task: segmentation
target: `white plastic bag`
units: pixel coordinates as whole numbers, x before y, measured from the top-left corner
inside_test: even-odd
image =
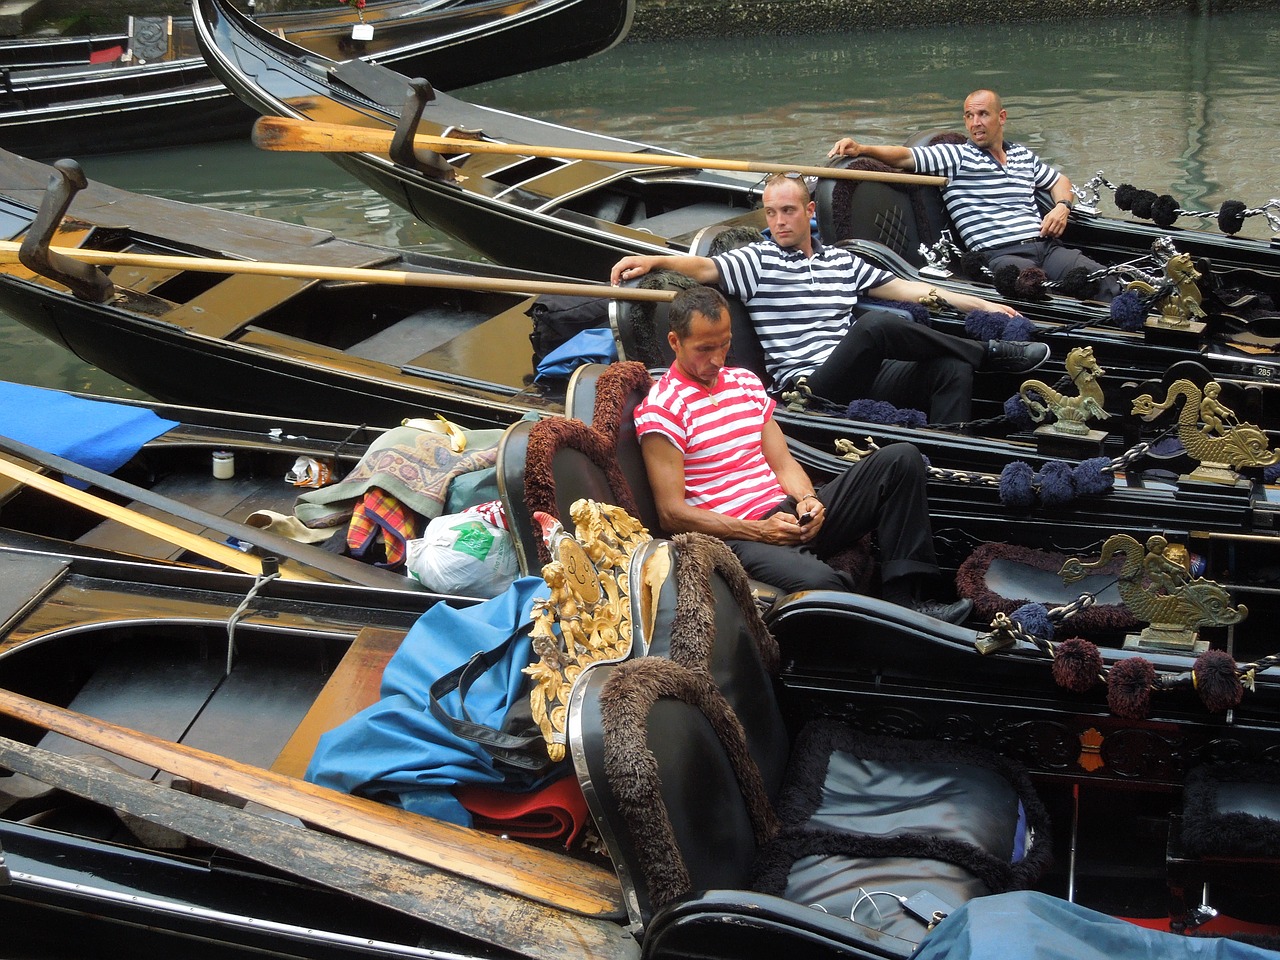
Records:
[[[472,508],[463,513],[438,517],[430,521],[422,538],[407,541],[406,571],[431,591],[474,597],[489,598],[503,592],[517,578],[518,568],[514,546],[507,530],[490,522],[483,513]]]

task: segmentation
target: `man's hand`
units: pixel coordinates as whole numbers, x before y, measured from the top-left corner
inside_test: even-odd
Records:
[[[861,151],[862,146],[851,138],[846,137],[837,141],[828,154],[828,158],[833,158],[837,156],[846,156],[857,157]]]
[[[1041,231],[1041,236],[1048,238],[1058,238],[1064,234],[1069,220],[1069,208],[1063,204],[1055,203],[1054,207],[1042,218]]]
[[[614,285],[620,285],[623,281],[635,279],[644,275],[650,271],[651,267],[650,258],[642,256],[628,256],[623,258],[614,265],[611,272],[610,283]]]
[[[763,520],[758,521],[759,541],[764,543],[787,546],[797,546],[809,542],[816,534],[819,525],[815,519],[802,526],[795,515],[782,512],[778,512]]]

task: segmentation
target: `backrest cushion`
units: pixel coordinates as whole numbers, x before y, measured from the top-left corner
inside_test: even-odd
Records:
[[[499,453],[500,486],[514,535],[523,545],[530,572],[535,572],[552,559],[532,517],[537,510],[556,517],[572,530],[569,508],[575,500],[585,498],[616,505],[636,517],[637,508],[626,480],[619,467],[612,442],[583,422],[554,416],[529,425],[513,424]]]
[[[585,766],[589,781],[584,787],[594,815],[604,820],[602,831],[624,883],[634,885],[626,898],[642,924],[662,905],[693,890],[748,888],[757,849],[776,834],[776,822],[738,720],[709,676],[663,658],[644,657],[613,667],[601,682],[599,669],[584,687],[575,730],[581,741],[574,753],[581,779]]]
[[[772,800],[781,790],[788,754],[788,735],[774,691],[773,678],[779,668],[780,656],[777,643],[767,629],[750,594],[750,585],[738,559],[720,539],[692,532],[671,538],[675,549],[676,610],[671,629],[670,657],[687,668],[709,676],[744,726],[749,750],[762,775],[765,791]]]

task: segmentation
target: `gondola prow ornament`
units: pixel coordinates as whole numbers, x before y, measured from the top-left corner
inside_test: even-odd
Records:
[[[1207,649],[1208,643],[1199,639],[1198,631],[1201,626],[1227,626],[1244,621],[1248,611],[1244,605],[1232,606],[1226,590],[1214,581],[1192,575],[1189,565],[1176,559],[1178,545],[1170,545],[1163,536],[1153,535],[1143,544],[1128,534],[1115,534],[1104,542],[1099,559],[1087,562],[1075,557],[1068,559],[1059,572],[1065,583],[1073,583],[1106,566],[1118,555],[1124,559],[1116,584],[1123,603],[1135,616],[1149,623],[1140,633],[1126,637],[1125,649],[1134,649],[1198,653]]]
[[[1186,482],[1206,482],[1224,485],[1239,485],[1242,479],[1237,470],[1243,467],[1261,467],[1275,464],[1280,454],[1270,449],[1267,434],[1253,424],[1239,421],[1232,410],[1218,400],[1220,385],[1212,380],[1202,390],[1190,379],[1179,379],[1170,385],[1164,400],[1157,404],[1151,394],[1144,394],[1134,399],[1131,411],[1145,420],[1152,420],[1182,400],[1179,412],[1177,435],[1188,455],[1199,462],[1200,467],[1179,480]]]

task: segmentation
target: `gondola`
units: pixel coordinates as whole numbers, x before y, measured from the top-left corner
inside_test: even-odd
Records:
[[[264,556],[287,578],[356,583],[390,589],[421,590],[417,580],[320,547],[339,530],[337,526],[308,529],[293,518],[297,497],[318,485],[341,481],[389,428],[286,419],[139,401],[110,400],[0,382],[5,401],[0,427],[0,539],[9,546],[43,547],[90,557],[123,558],[141,563],[204,567],[262,573]]]
[[[128,194],[95,184],[76,194],[65,165],[44,191],[50,168],[8,154],[3,165],[10,237],[28,233],[96,251],[116,266],[75,276],[44,263],[40,277],[16,263],[0,270],[0,302],[10,314],[80,356],[165,401],[340,423],[397,424],[406,417],[443,415],[465,427],[504,426],[527,416],[564,413],[566,380],[535,381],[529,338],[533,297],[517,291],[537,290],[548,278],[339,241],[324,232]],[[1096,453],[1126,464],[1113,494],[1073,505],[1077,522],[1244,535],[1272,528],[1272,496],[1259,470],[1227,490],[1178,491],[1173,478],[1194,468],[1183,455],[1125,457],[1142,440],[1136,416],[1122,418],[1135,432],[1117,429]],[[1008,521],[1000,504],[999,477],[1015,460],[1040,465],[1064,455],[1042,451],[1030,435],[1000,438],[863,422],[807,411],[779,410],[782,426],[828,472],[840,468],[836,440],[915,443],[939,470],[937,497],[998,523]],[[380,271],[439,274],[463,289],[408,288],[376,283]],[[290,263],[357,269],[334,280],[294,279],[239,271],[262,265],[266,273],[289,273]],[[635,359],[636,333],[617,329],[626,359]],[[1157,382],[1130,391],[1163,395],[1170,385]],[[980,471],[981,482],[969,482],[946,471]],[[34,207],[50,201],[39,228]],[[205,252],[224,255],[212,264],[199,262]],[[1079,462],[1094,454],[1067,456]]]
[[[624,297],[612,288],[341,240],[323,231],[133,194],[94,183],[81,191],[72,167],[51,168],[10,154],[0,154],[8,235],[97,251],[114,267],[76,277],[46,264],[33,272],[16,262],[0,265],[0,303],[11,316],[79,356],[163,401],[341,422],[395,423],[407,416],[442,414],[464,426],[507,424],[523,416],[563,410],[564,378],[536,379],[530,311],[543,291]],[[951,465],[1000,469],[1012,457],[1036,455],[1032,444],[879,424],[881,438],[916,439]],[[405,274],[437,275],[460,289],[408,286]],[[832,416],[830,429],[842,435],[857,426]],[[290,264],[311,265],[318,270],[289,279]],[[670,293],[637,290],[635,295],[659,302]],[[600,302],[599,323],[606,323],[607,303]],[[619,334],[624,346],[635,342],[633,334]],[[814,416],[795,420],[819,428]]]
[[[987,636],[852,595],[799,594],[760,616],[740,570],[708,537],[652,542],[610,508],[561,513],[580,539],[576,548],[548,528],[550,556],[590,558],[576,601],[551,591],[540,621],[554,632],[590,616],[590,629],[631,639],[631,650],[588,660],[562,726],[572,757],[562,772],[579,786],[603,848],[512,839],[501,822],[459,827],[296,781],[322,734],[378,700],[377,682],[428,606],[456,601],[344,585],[293,583],[29,551],[4,551],[7,614],[0,650],[0,766],[20,775],[0,780],[5,926],[68,942],[114,943],[145,928],[148,941],[311,957],[459,956],[675,958],[744,956],[758,949],[870,960],[906,957],[969,902],[1017,903],[1023,887],[1062,910],[1096,910],[1168,930],[1273,932],[1280,917],[1255,887],[1271,861],[1254,857],[1200,907],[1198,882],[1232,851],[1183,848],[1183,830],[1196,824],[1186,781],[1220,774],[1222,757],[1255,763],[1274,751],[1280,702],[1270,661],[1256,663],[1250,691],[1226,714],[1210,711],[1191,686],[1189,656],[1147,654],[1162,675],[1187,678],[1152,695],[1146,718],[1117,717],[1101,689],[1064,691],[1043,652],[1025,645],[981,655],[975,645]],[[960,762],[945,797],[927,790],[905,798],[881,776],[849,784],[865,811],[824,811],[826,827],[797,826],[786,798],[804,788],[804,761],[783,772],[779,762],[833,742],[890,777]],[[607,469],[561,458],[551,471],[557,500],[599,483]],[[510,498],[541,475],[508,444],[501,464]],[[753,850],[801,884],[825,875],[822,891],[748,877]],[[631,764],[630,737],[648,730],[653,776]],[[752,834],[753,819],[777,794],[780,825]],[[847,831],[889,827],[880,841],[853,850]],[[1101,668],[1115,671],[1132,655],[1105,647]],[[888,801],[918,828],[878,821]],[[1026,843],[1012,866],[986,851]],[[713,724],[716,709],[742,718],[737,728]],[[987,829],[951,835],[980,812]],[[611,584],[586,602],[592,576]],[[640,695],[622,715],[611,698]],[[817,721],[796,741],[785,727]],[[678,720],[680,735],[653,733]],[[659,681],[651,709],[642,692]],[[886,898],[873,907],[858,891]],[[665,829],[665,845],[645,841]]]
[[[760,174],[687,166],[697,159],[471,104],[428,87],[406,100],[406,81],[384,72],[366,79],[343,78],[340,67],[268,35],[218,0],[201,0],[196,6],[198,37],[214,70],[235,93],[264,115],[327,124],[311,143],[295,142],[293,149],[325,149],[336,164],[396,203],[499,262],[602,280],[619,257],[631,253],[709,252],[715,236],[729,227],[763,228]],[[1243,349],[1229,342],[1157,329],[1149,336],[1115,328],[1107,306],[1047,293],[1043,299],[997,297],[990,283],[959,278],[926,274],[930,283],[959,285],[1014,304],[1033,321],[1061,360],[1073,338],[1096,338],[1104,364],[1124,377],[1160,370],[1189,355],[1198,356],[1217,373],[1258,381],[1270,380],[1277,368],[1269,346],[1260,340]],[[926,263],[918,247],[938,241],[938,224],[923,209],[940,206],[934,186],[898,186],[890,181],[818,180],[819,226],[828,242],[859,242],[858,253],[912,279]],[[1194,258],[1211,258],[1218,281],[1252,287],[1269,297],[1279,292],[1274,244],[1170,228],[1172,246]],[[1078,213],[1066,240],[1096,250],[1104,263],[1151,258],[1151,229]],[[422,141],[415,156],[410,137],[414,132],[451,141],[431,152],[431,142]],[[592,159],[591,150],[622,156],[626,162]],[[1160,284],[1162,264],[1153,258],[1145,267]],[[291,149],[268,135],[259,139],[276,149]],[[519,151],[520,144],[538,145],[526,156]],[[298,141],[306,141],[306,130],[294,127]],[[1070,337],[1052,335],[1065,327],[1073,329]]]
[[[242,137],[254,116],[212,76],[195,43],[190,18],[139,19],[116,59],[75,65],[3,63],[4,79],[0,93],[0,146],[32,156],[46,157],[143,149]],[[525,0],[515,4],[503,2],[443,3],[430,0],[391,0],[367,5],[358,13],[344,8],[337,12],[275,13],[260,18],[267,30],[283,32],[301,45],[330,57],[400,65],[410,72],[430,72],[449,87],[460,87],[599,53],[623,39],[630,26],[633,5],[625,0]]]

